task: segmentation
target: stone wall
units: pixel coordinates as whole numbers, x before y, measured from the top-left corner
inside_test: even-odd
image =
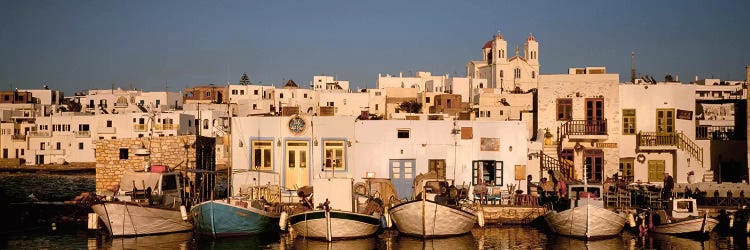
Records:
[[[165,165],[171,168],[176,168],[181,169],[186,166],[194,169],[196,160],[196,149],[195,145],[196,139],[196,135],[187,135],[183,136],[155,137],[149,143],[149,138],[102,139],[96,142],[95,156],[96,158],[96,193],[101,194],[106,190],[110,189],[119,184],[119,182],[124,172],[128,170],[143,171],[149,160],[149,156],[141,156],[135,155],[136,149],[147,148],[151,147],[151,156],[150,154],[151,165]],[[120,159],[120,149],[128,149],[127,159]]]

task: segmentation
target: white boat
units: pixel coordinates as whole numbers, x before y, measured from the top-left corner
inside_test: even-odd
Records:
[[[100,204],[93,205],[92,209],[103,222],[110,234],[114,236],[135,236],[179,232],[192,230],[192,225],[188,220],[187,214],[183,206],[180,192],[182,180],[180,174],[175,172],[137,172],[127,171],[122,177],[119,190],[112,201],[106,201]]]
[[[562,235],[586,239],[605,238],[619,235],[623,228],[626,222],[626,215],[623,213],[618,213],[604,208],[604,204],[600,195],[603,191],[601,185],[570,185],[568,193],[570,200],[570,208],[559,212],[554,210],[547,212],[543,217],[552,231]]]
[[[465,234],[470,232],[477,220],[477,212],[468,206],[460,206],[457,200],[455,189],[450,189],[448,181],[439,179],[422,179],[419,175],[415,180],[415,195],[414,200],[396,205],[390,209],[390,217],[399,232],[408,235],[424,238],[446,237]]]
[[[338,239],[347,239],[362,238],[370,236],[376,233],[380,226],[381,222],[382,206],[380,210],[372,211],[367,211],[360,206],[355,206],[355,202],[359,202],[359,199],[354,199],[353,186],[353,180],[350,178],[332,178],[328,179],[317,179],[313,181],[314,198],[319,201],[325,201],[320,208],[316,210],[304,211],[293,214],[289,217],[289,222],[298,236],[323,240],[330,241]]]
[[[697,203],[695,199],[690,198],[672,199],[668,204],[667,210],[671,211],[671,216],[667,216],[667,211],[663,210],[657,210],[650,213],[652,217],[650,221],[654,224],[653,228],[648,231],[652,232],[666,234],[706,234],[712,230],[718,224],[718,220],[708,217],[707,213],[701,212],[697,209]]]

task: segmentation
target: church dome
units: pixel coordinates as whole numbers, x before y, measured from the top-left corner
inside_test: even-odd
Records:
[[[493,40],[489,40],[491,41],[486,42],[482,49],[484,49],[491,48],[492,46],[492,44]]]
[[[535,37],[530,33],[527,39],[527,41],[535,41]]]

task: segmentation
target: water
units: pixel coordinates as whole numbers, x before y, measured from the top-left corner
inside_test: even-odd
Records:
[[[202,238],[194,239],[191,232],[129,238],[104,238],[98,241],[94,233],[82,229],[52,230],[18,233],[0,237],[0,248],[6,249],[390,249],[539,249],[681,249],[697,250],[702,249],[747,249],[748,237],[731,237],[712,232],[708,238],[702,240],[661,235],[652,235],[642,239],[625,231],[620,237],[594,241],[584,241],[567,237],[551,235],[532,227],[522,226],[493,226],[484,228],[476,228],[469,234],[461,236],[441,239],[423,240],[406,236],[400,236],[395,231],[387,230],[374,237],[364,239],[336,241],[331,243],[308,239],[294,238],[288,234],[265,236],[239,237],[219,239]]]

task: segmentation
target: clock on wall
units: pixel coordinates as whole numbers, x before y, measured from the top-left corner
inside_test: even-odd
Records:
[[[302,133],[305,129],[306,125],[306,123],[304,119],[298,116],[294,116],[294,117],[290,119],[288,124],[289,130],[293,133],[298,134]]]

